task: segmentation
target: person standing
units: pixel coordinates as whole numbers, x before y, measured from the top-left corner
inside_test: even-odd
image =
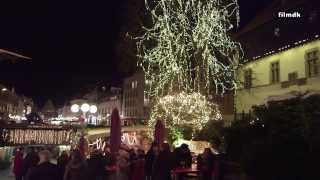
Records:
[[[19,148],[16,152],[14,157],[13,172],[15,176],[15,179],[18,180],[22,180],[23,175],[22,171],[23,165],[23,149],[21,148]]]
[[[51,163],[50,160],[51,153],[47,150],[42,150],[44,151],[39,152],[39,158],[40,160],[37,166],[34,167],[29,170],[26,176],[26,180],[59,180],[58,175],[58,170],[56,165]]]
[[[91,179],[96,180],[100,180],[104,179],[106,169],[105,171],[105,168],[106,164],[104,158],[101,153],[97,150],[96,150],[92,152],[90,156],[90,159],[87,160],[88,168],[88,174]]]
[[[64,178],[62,179],[67,180],[87,180],[87,165],[86,161],[83,160],[81,152],[78,150],[74,150],[71,155],[71,160],[68,164],[65,171]]]
[[[192,156],[188,145],[186,144],[182,144],[180,147],[180,152],[179,156],[180,156],[179,158],[180,162],[179,162],[180,164],[179,165],[183,167],[191,167],[192,165]]]
[[[25,178],[29,170],[37,165],[39,161],[39,157],[37,153],[36,151],[35,153],[34,147],[29,147],[28,150],[28,152],[26,156],[23,161],[22,170],[22,175],[25,180]]]
[[[145,159],[145,155],[143,150],[139,149],[137,152],[137,159],[132,162],[132,163],[131,180],[143,180],[143,179],[145,176],[144,169]]]
[[[67,152],[65,151],[64,150],[58,158],[57,161],[57,165],[59,173],[59,179],[61,179],[62,180],[65,172],[66,167],[69,161],[69,157]]]
[[[158,158],[159,152],[160,151],[159,148],[158,144],[154,142],[155,143],[152,143],[151,147],[147,153],[145,157],[145,165],[144,169],[146,178],[146,180],[150,180],[152,179],[152,175],[154,171],[154,165],[157,158]]]
[[[128,180],[129,178],[129,160],[130,159],[129,154],[128,152],[122,149],[119,150],[119,155],[117,157],[117,162],[116,160],[117,165],[117,169],[116,180]]]
[[[214,169],[215,163],[215,156],[212,152],[210,148],[206,148],[203,153],[203,154],[199,156],[198,161],[198,168],[200,171],[201,176],[201,180],[212,180],[213,176]]]
[[[173,168],[173,156],[170,150],[170,147],[168,143],[164,143],[162,146],[162,150],[160,153],[158,158],[156,159],[154,167],[154,171],[153,175],[152,180],[171,180],[171,171]]]

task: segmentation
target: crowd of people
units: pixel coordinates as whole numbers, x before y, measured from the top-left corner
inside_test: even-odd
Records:
[[[140,149],[120,149],[117,154],[111,154],[107,147],[104,151],[98,150],[92,150],[88,157],[83,157],[83,153],[76,149],[69,152],[64,151],[60,153],[58,158],[53,159],[50,151],[43,148],[42,149],[30,147],[25,150],[22,148],[17,149],[14,155],[14,163],[13,172],[17,180],[172,180],[172,171],[178,168],[191,168],[193,163],[197,162],[197,166],[198,171],[197,176],[204,180],[212,180],[215,173],[216,160],[215,156],[209,148],[205,149],[204,153],[195,157],[190,151],[188,145],[184,144],[172,151],[169,144],[165,143],[160,145],[156,143],[152,143],[151,147],[148,152]],[[175,178],[179,180],[188,179],[188,174],[180,174]]]

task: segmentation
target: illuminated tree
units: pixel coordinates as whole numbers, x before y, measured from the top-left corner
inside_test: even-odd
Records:
[[[202,130],[202,127],[207,124],[209,120],[217,120],[221,119],[221,115],[219,111],[218,106],[214,104],[207,100],[207,98],[199,93],[194,93],[190,94],[183,92],[173,95],[168,95],[160,98],[158,102],[155,103],[151,116],[151,120],[149,122],[149,127],[154,127],[156,119],[160,118],[165,121],[166,125],[170,131],[170,135],[175,136],[171,139],[176,139],[184,137],[183,133],[176,128],[178,127],[190,127],[192,131],[192,138],[195,131],[199,131]]]
[[[232,41],[227,32],[234,27],[232,21],[238,26],[239,18],[239,8],[236,0],[156,0],[151,4],[146,3],[146,7],[152,18],[152,27],[145,27],[145,33],[141,36],[137,38],[139,40],[137,44],[140,58],[139,66],[143,68],[149,87],[147,93],[155,101],[151,114],[151,124],[157,118],[166,118],[168,115],[159,114],[157,108],[167,98],[171,96],[176,98],[182,94],[186,100],[179,103],[179,107],[184,111],[189,112],[191,107],[184,103],[196,96],[203,97],[206,102],[208,96],[214,94],[222,94],[229,90],[233,90],[238,86],[234,77],[235,71],[239,65],[238,60],[242,54],[240,44]],[[207,120],[211,116],[201,117],[195,117],[190,121],[193,125],[197,124],[204,125],[202,121]],[[199,103],[196,107],[202,107],[197,110],[204,109],[210,109],[208,103]],[[181,113],[171,119],[181,120],[185,120],[185,118]],[[215,107],[210,110],[216,112]],[[165,112],[172,115],[172,112]],[[174,123],[175,125],[184,123]]]
[[[152,9],[147,5],[147,9],[152,16],[153,24],[152,28],[145,28],[145,34],[141,36],[138,44],[141,60],[139,65],[143,68],[146,73],[146,78],[152,83],[149,92],[151,96],[163,96],[172,92],[181,91],[192,92],[196,91],[205,94],[209,94],[213,90],[217,93],[223,93],[227,90],[231,90],[237,87],[234,78],[234,73],[238,65],[239,50],[240,45],[230,39],[226,32],[233,27],[231,20],[233,17],[238,23],[238,6],[236,0],[229,0],[231,3],[226,3],[228,0],[223,1],[219,0],[155,0]]]

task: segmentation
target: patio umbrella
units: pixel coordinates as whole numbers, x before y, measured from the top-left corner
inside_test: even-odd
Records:
[[[110,150],[112,154],[114,154],[118,153],[120,148],[121,142],[121,124],[120,119],[119,112],[117,108],[115,108],[112,113],[111,116],[111,122],[110,139]]]
[[[157,120],[157,122],[155,126],[154,138],[155,142],[159,144],[163,144],[164,140],[165,131],[165,127],[161,120]]]

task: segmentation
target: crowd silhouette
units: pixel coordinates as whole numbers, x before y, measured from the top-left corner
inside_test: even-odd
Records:
[[[51,152],[44,148],[38,148],[30,147],[25,150],[19,147],[14,153],[14,163],[13,170],[16,180],[171,180],[173,171],[178,168],[197,168],[197,173],[193,176],[187,173],[178,175],[173,178],[179,180],[190,179],[210,180],[217,179],[216,157],[209,148],[205,149],[203,154],[196,156],[190,152],[188,145],[184,144],[172,151],[168,143],[164,143],[160,145],[154,142],[146,153],[143,149],[131,149],[121,148],[117,154],[111,154],[108,147],[103,150],[93,149],[88,156],[84,157],[77,148],[68,152],[63,150],[57,158],[53,158]]]

